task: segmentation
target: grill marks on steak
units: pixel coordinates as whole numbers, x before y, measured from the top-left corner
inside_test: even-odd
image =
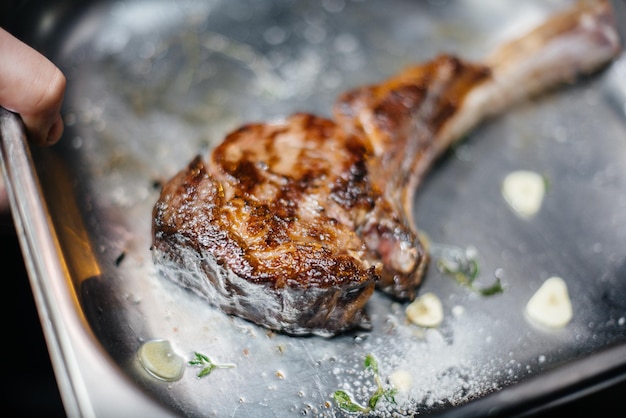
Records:
[[[333,109],[334,120],[299,112],[277,123],[250,123],[229,134],[213,151],[206,164],[198,157],[166,183],[153,211],[153,255],[158,271],[185,287],[191,289],[222,310],[274,330],[296,335],[316,334],[328,337],[358,327],[370,327],[364,307],[376,287],[400,301],[414,298],[428,264],[428,255],[418,237],[412,207],[414,192],[430,165],[455,141],[483,119],[497,113],[520,100],[600,68],[616,55],[620,47],[609,4],[605,1],[581,2],[572,10],[556,16],[520,40],[504,45],[482,64],[470,63],[448,54],[410,68],[380,84],[357,88],[340,96]]]
[[[159,265],[185,269],[199,267],[201,275],[208,278],[210,286],[201,277],[186,284],[228,312],[287,333],[330,335],[358,326],[366,328],[370,325],[363,309],[374,289],[378,267],[369,261],[366,249],[354,228],[374,206],[376,195],[371,189],[365,171],[366,150],[359,138],[346,134],[332,121],[306,114],[297,114],[281,123],[247,125],[230,134],[214,151],[207,166],[198,157],[183,171],[166,184],[154,210],[155,230],[154,251]]]
[[[383,190],[388,198],[411,220],[412,213],[410,209],[417,181],[432,162],[449,144],[440,144],[438,132],[460,108],[466,95],[480,84],[490,79],[491,71],[487,66],[466,62],[451,55],[441,55],[429,62],[411,67],[383,83],[355,89],[340,96],[333,109],[335,117],[347,132],[357,132],[368,140],[374,157],[371,161],[372,169],[378,174],[372,178],[379,189]]]

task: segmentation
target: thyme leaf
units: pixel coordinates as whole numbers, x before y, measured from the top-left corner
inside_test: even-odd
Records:
[[[397,389],[393,388],[384,390],[386,389],[379,387],[372,397],[369,399],[368,403],[371,409],[375,409],[376,406],[381,397],[391,403],[396,404],[395,397],[396,392],[397,394]]]
[[[379,389],[369,398],[368,404],[371,409],[375,409],[376,406],[382,394]]]
[[[378,363],[377,361],[372,354],[367,354],[364,361],[364,365],[365,369],[370,369],[376,376],[378,373]]]
[[[477,289],[476,289],[481,295],[486,296],[490,296],[496,294],[501,293],[505,290],[504,289],[499,278],[496,278],[496,282],[490,286],[485,288]]]
[[[366,413],[370,411],[370,408],[361,405],[353,401],[350,396],[346,392],[341,390],[334,391],[333,397],[339,408],[344,410],[348,412],[362,412]]]

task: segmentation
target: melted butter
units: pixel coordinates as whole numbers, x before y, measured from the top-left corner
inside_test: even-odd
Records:
[[[166,381],[174,381],[180,379],[183,375],[185,363],[184,359],[173,351],[170,342],[166,340],[159,339],[145,342],[138,351],[138,359],[146,371],[158,379]]]

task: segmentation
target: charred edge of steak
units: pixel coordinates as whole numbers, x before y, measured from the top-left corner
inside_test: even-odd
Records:
[[[209,255],[202,255],[187,246],[171,242],[166,244],[156,245],[152,248],[152,254],[159,274],[190,290],[227,314],[239,317],[268,329],[295,336],[316,335],[328,338],[353,330],[371,330],[371,323],[364,306],[374,291],[374,281],[363,282],[344,287],[288,287],[276,288],[267,283],[254,283],[237,275]]]

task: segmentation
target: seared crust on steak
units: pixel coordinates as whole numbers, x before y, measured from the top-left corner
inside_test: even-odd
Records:
[[[310,333],[327,336],[356,327],[369,327],[364,308],[374,289],[377,274],[376,267],[367,260],[365,247],[355,231],[355,223],[373,207],[376,197],[366,181],[363,144],[355,137],[344,134],[332,121],[299,113],[283,123],[246,125],[231,134],[213,153],[210,173],[199,157],[166,184],[154,209],[154,251],[157,263],[166,274],[179,274],[191,271],[207,280],[187,279],[185,284],[212,301],[223,310],[275,330],[297,335]]]

